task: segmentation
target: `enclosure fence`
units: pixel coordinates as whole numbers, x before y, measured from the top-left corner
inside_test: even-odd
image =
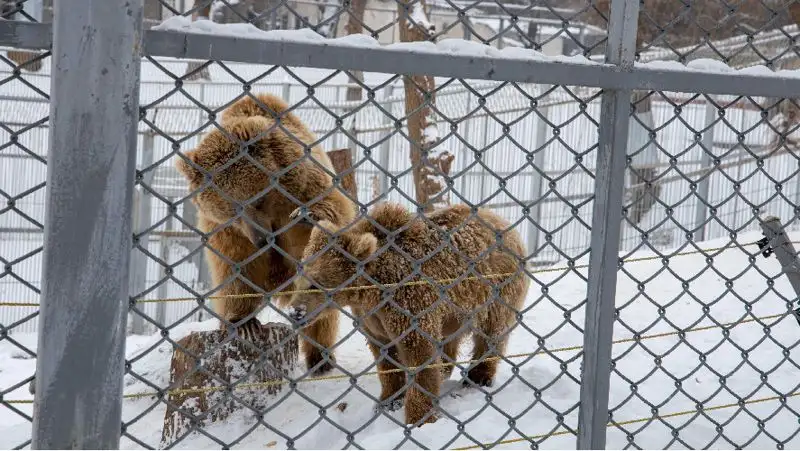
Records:
[[[795,248],[800,196],[798,73],[787,68],[796,59],[800,2],[763,0],[733,7],[696,0],[683,9],[630,0],[550,2],[396,1],[396,13],[365,17],[366,1],[322,2],[312,21],[308,2],[274,1],[159,2],[164,23],[144,31],[143,0],[63,0],[54,4],[53,23],[41,23],[42,1],[1,2],[0,111],[0,274],[0,444],[5,447],[202,448],[548,448],[791,447],[799,445],[797,360],[800,265]],[[582,53],[574,57],[541,53],[556,40]],[[285,16],[302,29],[282,30],[263,21]],[[341,20],[351,37],[325,39]],[[403,43],[385,46],[375,40],[388,31]],[[446,39],[457,28],[468,40]],[[431,16],[447,15],[444,30]]]

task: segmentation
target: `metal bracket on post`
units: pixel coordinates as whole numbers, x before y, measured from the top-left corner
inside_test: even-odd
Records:
[[[531,172],[531,205],[529,213],[530,223],[528,227],[528,245],[529,253],[535,258],[539,248],[540,242],[539,238],[541,223],[541,216],[542,196],[544,179],[540,173],[534,168]],[[544,158],[546,153],[544,148],[548,137],[548,118],[549,107],[542,107],[539,113],[541,117],[537,118],[536,125],[536,133],[534,147],[537,154],[534,158],[539,170],[545,171]]]
[[[701,139],[702,152],[700,160],[701,160],[701,170],[711,171],[714,137],[714,122],[717,116],[717,108],[714,104],[713,97],[709,95],[705,113],[705,123],[706,127]],[[695,226],[696,230],[695,237],[695,242],[701,242],[705,240],[708,215],[708,208],[704,202],[708,202],[709,196],[710,172],[703,174],[697,188],[697,202],[695,216]]]
[[[54,3],[53,41],[50,98],[50,124],[42,285],[31,449],[118,449],[121,432],[122,397],[125,360],[126,317],[129,299],[129,271],[132,242],[131,214],[136,158],[136,135],[139,116],[139,86],[142,28],[142,0],[60,0]]]
[[[383,201],[389,201],[389,191],[391,187],[390,180],[391,175],[389,169],[390,164],[391,142],[391,138],[388,138],[381,144],[378,158],[380,167],[380,173],[379,177],[380,181],[380,195]],[[395,114],[393,109],[394,103],[390,100],[394,93],[394,86],[390,83],[384,90],[384,101],[383,106],[391,115],[384,115],[384,122],[387,127],[387,135],[392,132],[391,128],[392,120],[391,114]]]
[[[615,300],[621,229],[629,118],[631,111],[631,90],[605,90],[602,95],[591,238],[591,252],[589,262],[584,340],[577,442],[577,449],[604,449],[609,412],[608,407],[611,367],[611,356],[614,322]],[[631,70],[634,62],[639,4],[639,0],[612,0],[610,9],[606,63],[617,65],[621,70]]]
[[[763,220],[760,224],[765,237],[757,243],[764,257],[769,257],[774,253],[782,268],[782,272],[786,275],[796,294],[793,311],[798,324],[800,324],[800,304],[797,299],[800,299],[800,261],[792,242],[786,234],[779,218],[774,216],[770,216]]]

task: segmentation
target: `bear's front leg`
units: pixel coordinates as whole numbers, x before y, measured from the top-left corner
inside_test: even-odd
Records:
[[[301,350],[304,356],[307,367],[313,376],[319,376],[330,372],[334,367],[335,359],[333,347],[336,342],[339,326],[339,311],[323,312],[319,319],[302,331]]]
[[[290,213],[289,217],[290,221],[300,218],[299,223],[315,225],[321,221],[326,220],[331,222],[339,226],[347,226],[353,219],[356,212],[354,203],[338,189],[333,188],[325,197],[314,203],[306,206],[307,212],[306,216],[302,215],[303,207],[298,207]]]

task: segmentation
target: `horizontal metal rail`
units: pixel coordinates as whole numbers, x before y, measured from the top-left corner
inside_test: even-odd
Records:
[[[143,55],[203,60],[214,60],[299,67],[310,67],[335,70],[359,70],[370,72],[397,74],[410,74],[409,68],[425,67],[424,74],[433,76],[562,85],[573,85],[613,89],[650,90],[714,94],[725,94],[774,97],[788,97],[800,92],[800,78],[746,73],[661,69],[636,66],[628,70],[610,64],[559,62],[550,59],[510,59],[487,56],[451,54],[422,48],[412,51],[405,47],[380,46],[360,47],[337,41],[301,42],[249,38],[155,30],[146,30],[144,38]],[[49,49],[52,42],[52,31],[48,24],[6,21],[0,21],[0,44],[35,50]]]

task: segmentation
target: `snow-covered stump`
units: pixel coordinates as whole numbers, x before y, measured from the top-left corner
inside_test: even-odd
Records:
[[[195,332],[179,340],[171,361],[170,376],[170,392],[163,425],[161,447],[167,447],[193,429],[224,420],[236,411],[253,412],[253,408],[262,412],[283,388],[285,379],[294,369],[298,359],[298,338],[291,327],[281,323],[268,323],[262,325],[252,342],[244,342],[238,338],[232,338],[226,330]],[[229,383],[232,388],[232,396],[227,389]]]

